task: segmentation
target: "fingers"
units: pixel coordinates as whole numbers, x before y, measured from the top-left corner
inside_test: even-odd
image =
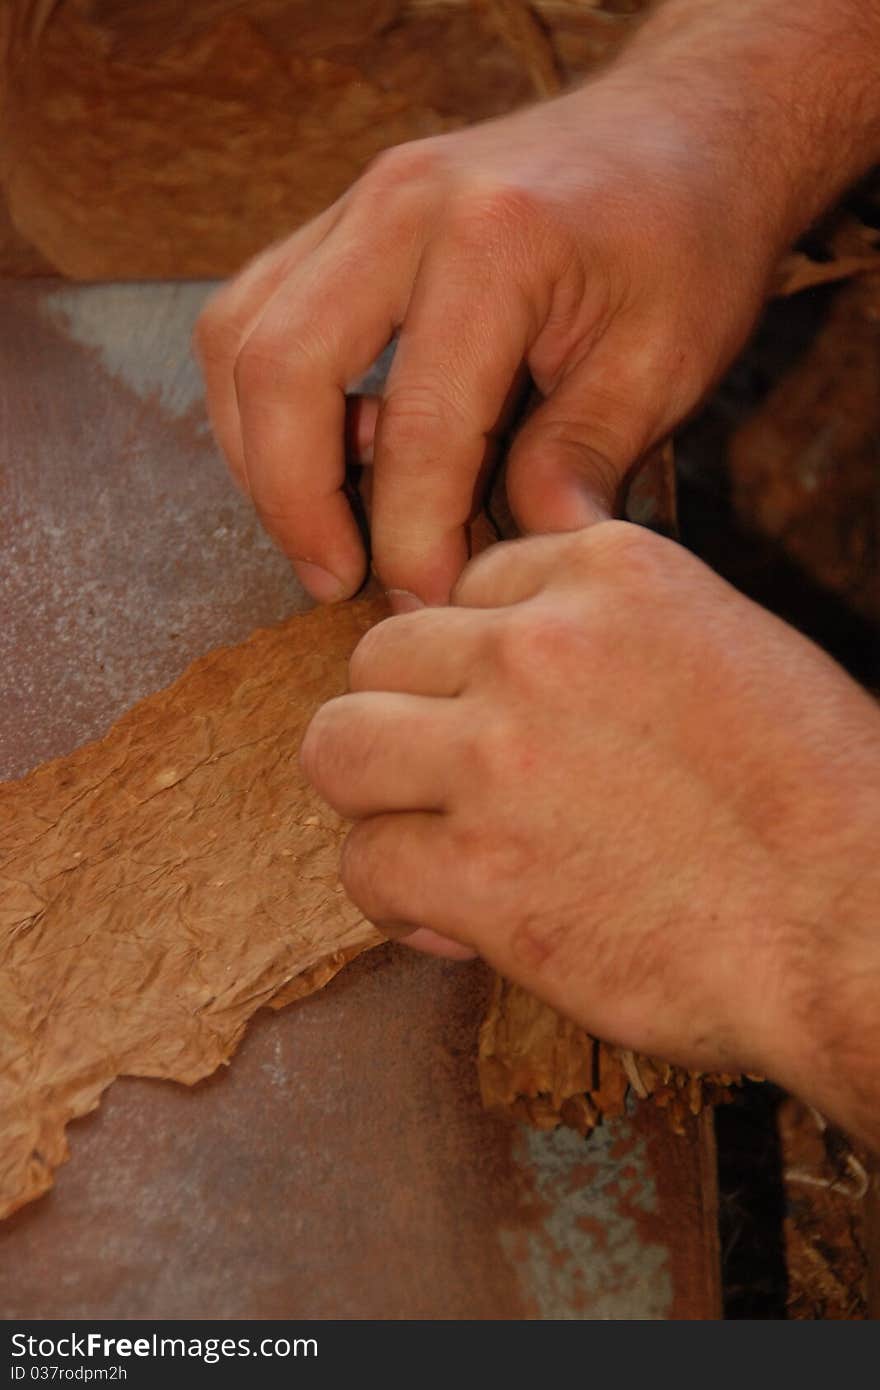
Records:
[[[601,340],[583,364],[564,379],[521,427],[509,452],[506,483],[511,509],[523,530],[540,533],[572,531],[618,513],[622,483],[631,466],[661,433],[666,411],[657,365],[649,347],[640,352],[637,330],[618,325]]]
[[[633,524],[622,521],[599,521],[573,532],[556,535],[538,536],[496,544],[472,561],[464,571],[453,591],[452,603],[467,608],[494,608],[521,603],[536,596],[551,584],[558,587],[569,584],[581,588],[593,578],[618,573],[632,563],[634,545],[642,546],[657,539]]]
[[[391,691],[435,697],[455,697],[466,688],[470,674],[482,651],[484,622],[481,616],[459,608],[435,608],[389,618],[369,630],[355,649],[349,665],[349,683],[351,691]]]
[[[384,252],[386,237],[377,235],[375,220],[366,228],[364,210],[345,217],[346,198],[295,236],[254,263],[209,305],[196,332],[197,346],[205,372],[212,422],[234,473],[251,496],[264,525],[290,557],[304,585],[319,600],[330,601],[354,592],[362,582],[365,558],[358,529],[343,492],[346,435],[358,454],[369,452],[375,428],[375,405],[349,407],[349,428],[346,432],[345,387],[377,358],[405,311],[421,248],[404,223],[397,227],[399,254],[391,259]]]
[[[404,254],[390,262],[379,257],[374,239],[356,259],[350,254],[351,228],[343,236],[341,228],[310,257],[301,275],[286,279],[274,294],[238,356],[235,373],[245,464],[251,496],[265,526],[287,553],[309,591],[322,602],[352,594],[362,582],[365,558],[358,530],[344,493],[346,384],[365,369],[387,343],[404,312],[413,273]]]
[[[496,608],[523,602],[539,594],[549,582],[557,580],[568,571],[582,573],[588,546],[587,536],[583,531],[559,536],[541,536],[500,543],[491,547],[468,565],[453,590],[452,603],[463,608]],[[625,523],[604,523],[609,527]]]
[[[342,855],[342,880],[348,895],[368,919],[397,937],[404,931],[429,931],[473,950],[465,909],[461,908],[459,895],[450,893],[449,884],[456,882],[456,869],[459,856],[445,816],[427,813],[400,815],[380,815],[357,823],[349,834]],[[427,938],[419,936],[412,944],[424,943]]]
[[[450,805],[454,789],[453,770],[459,764],[453,753],[456,740],[452,704],[448,701],[384,692],[364,692],[332,699],[317,712],[307,730],[300,751],[300,762],[306,777],[324,799],[345,818],[356,818],[401,811],[443,811]]]
[[[411,592],[428,604],[444,604],[468,554],[465,527],[474,510],[486,456],[526,348],[528,328],[524,296],[511,293],[486,272],[492,258],[484,252],[479,260],[450,233],[435,251],[430,248],[423,258],[386,389],[376,434],[372,521],[374,565],[386,588]]]
[[[240,422],[233,370],[240,351],[271,296],[286,275],[292,272],[300,261],[319,245],[340,215],[341,204],[336,204],[285,240],[268,248],[248,264],[240,273],[211,296],[201,313],[194,334],[194,346],[205,380],[207,408],[215,436],[238,486],[247,491],[247,480],[242,446]]]

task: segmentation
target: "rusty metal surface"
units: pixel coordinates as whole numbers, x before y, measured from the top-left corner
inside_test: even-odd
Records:
[[[601,1130],[586,1144],[575,1135],[523,1133],[482,1112],[476,1090],[475,1043],[487,985],[481,966],[455,967],[387,946],[358,961],[318,995],[277,1015],[258,1017],[231,1067],[195,1089],[126,1078],[113,1086],[99,1112],[70,1128],[72,1155],[53,1192],[0,1227],[0,1316],[10,1317],[702,1317],[717,1313],[711,1201],[706,1202],[709,1149],[697,1123],[682,1140],[669,1135],[663,1117],[647,1109]],[[188,353],[189,330],[206,286],[68,286],[0,283],[0,776],[13,776],[98,734],[137,698],[174,678],[195,655],[305,605],[305,597],[224,475],[205,426],[198,381]]]

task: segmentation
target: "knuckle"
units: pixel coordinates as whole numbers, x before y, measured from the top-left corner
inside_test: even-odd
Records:
[[[299,753],[300,766],[306,778],[329,801],[337,784],[342,761],[339,736],[339,718],[338,701],[329,701],[314,714],[302,741]]]
[[[506,676],[518,676],[528,665],[528,650],[532,645],[534,633],[531,615],[515,608],[501,615],[494,627],[491,642],[493,664]]]
[[[314,536],[310,528],[304,527],[296,493],[284,475],[276,476],[272,469],[266,467],[265,456],[249,440],[244,446],[250,499],[265,530],[291,559],[301,558],[319,558],[315,553]]]
[[[289,383],[294,374],[297,354],[296,346],[275,330],[259,330],[252,334],[239,352],[235,362],[234,375],[236,389],[240,395],[247,396],[269,392],[273,394]]]
[[[303,546],[303,539],[297,525],[298,517],[294,499],[278,490],[267,487],[262,473],[250,466],[248,476],[250,497],[263,527],[285,553],[294,559]]]
[[[368,630],[361,638],[350,657],[348,673],[350,690],[357,691],[369,688],[380,656],[386,647],[389,635],[388,627],[396,621],[393,617],[384,620]]]
[[[275,313],[270,320],[257,327],[240,347],[235,360],[234,373],[236,389],[243,394],[282,395],[286,398],[291,391],[308,391],[325,374],[327,361],[332,357],[329,342],[314,323],[306,330],[299,313],[292,320]]]
[[[531,190],[515,184],[500,183],[485,185],[470,185],[448,214],[446,226],[448,238],[461,248],[471,248],[483,253],[487,244],[519,239],[544,214],[539,197]]]
[[[225,291],[218,291],[203,308],[193,331],[193,346],[198,357],[204,362],[234,360],[238,349],[240,333],[236,318],[228,307]]]
[[[351,900],[369,917],[374,915],[381,881],[381,868],[369,822],[360,822],[350,830],[343,844],[340,865],[340,877],[345,891]]]
[[[511,889],[517,894],[526,883],[530,873],[534,870],[538,853],[530,837],[513,835],[507,827],[467,825],[454,834],[456,869],[467,901],[493,903],[497,907],[507,901]]]
[[[522,547],[529,543],[524,540],[515,540],[499,545],[493,545],[470,561],[460,575],[452,590],[451,601],[453,605],[469,607],[491,606],[493,597],[499,583],[511,563],[519,559]]]
[[[262,391],[269,384],[277,384],[280,364],[277,358],[269,351],[265,340],[252,337],[241,349],[236,358],[234,366],[234,378],[236,390],[240,396],[251,396]]]
[[[444,383],[427,381],[417,384],[409,384],[404,388],[392,388],[387,394],[381,410],[379,426],[379,447],[397,452],[421,445],[426,438],[448,430],[449,420],[459,414]]]
[[[579,656],[584,639],[583,624],[564,606],[525,602],[505,613],[495,630],[493,641],[493,661],[506,679],[530,687],[541,684]]]
[[[625,521],[608,521],[599,524],[584,533],[586,548],[586,560],[593,571],[635,587],[650,586],[656,578],[668,543],[646,528]]]
[[[484,724],[479,733],[468,744],[468,765],[476,769],[483,785],[497,789],[504,785],[515,771],[518,733],[513,720],[505,717],[502,711],[496,710],[491,721]]]
[[[429,137],[423,140],[417,140],[390,147],[379,153],[367,167],[361,181],[364,186],[377,190],[386,195],[421,180],[429,178],[437,172],[439,165],[439,148],[437,137]]]

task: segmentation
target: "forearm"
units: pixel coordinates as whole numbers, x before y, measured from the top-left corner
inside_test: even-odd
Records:
[[[803,972],[802,987],[794,986],[793,1027],[780,1042],[781,1067],[777,1077],[836,1123],[880,1155],[880,832],[880,787],[878,783],[873,832],[869,829],[858,851],[843,850],[846,860],[852,854],[845,887],[834,895],[820,921],[814,924],[814,949],[811,966]]]
[[[650,15],[608,76],[615,82],[655,81],[673,109],[689,111],[703,121],[707,146],[736,189],[742,213],[769,238],[768,246],[779,254],[852,183],[880,159],[880,0],[675,0],[667,0]],[[853,1134],[880,1153],[880,835],[880,780],[871,807],[848,806],[838,828],[816,826],[815,841],[826,846],[830,881],[837,884],[813,929],[812,961],[790,961],[795,1006],[788,1036],[780,1039],[780,1079]],[[811,904],[803,903],[804,921],[812,918]]]
[[[650,15],[603,80],[622,85],[651,83],[671,108],[695,116],[705,133],[707,154],[719,163],[746,200],[759,200],[770,221],[766,230],[782,250],[880,157],[880,0],[742,0],[667,0]]]

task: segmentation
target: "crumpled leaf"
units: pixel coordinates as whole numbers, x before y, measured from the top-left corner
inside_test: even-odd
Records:
[[[303,615],[195,662],[174,685],[134,706],[104,738],[0,788],[0,1217],[48,1189],[54,1168],[67,1157],[65,1124],[95,1108],[105,1088],[119,1075],[162,1077],[193,1084],[228,1060],[257,1008],[289,1002],[326,982],[349,959],[381,939],[345,896],[338,878],[339,848],[346,826],[306,785],[296,761],[302,733],[317,704],[345,690],[347,658],[362,633],[386,611],[375,599]]]

